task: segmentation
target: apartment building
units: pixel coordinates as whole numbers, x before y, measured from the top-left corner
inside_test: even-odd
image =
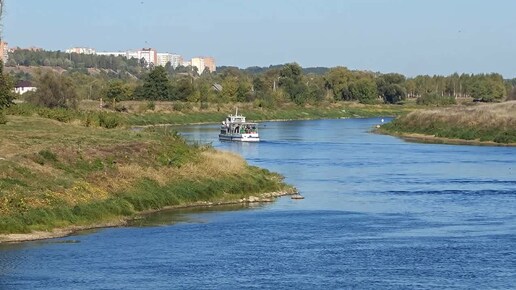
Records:
[[[147,65],[156,64],[158,63],[158,54],[156,50],[152,48],[143,48],[140,50],[134,51],[130,51],[108,52],[96,52],[96,55],[115,56],[122,56],[127,58],[128,59],[134,58],[139,60],[143,59],[146,61]]]
[[[69,49],[68,49],[64,52],[69,53],[86,54],[96,54],[96,50],[92,48],[82,47],[74,47]]]
[[[205,67],[207,67],[211,73],[215,72],[216,71],[216,67],[215,60],[213,57],[204,57],[204,63]]]
[[[137,52],[138,54],[138,59],[145,59],[146,63],[149,65],[151,64],[156,65],[158,61],[157,58],[157,52],[155,49],[151,48],[143,48]]]
[[[214,72],[216,69],[215,62],[214,58],[210,57],[196,57],[191,59],[190,63],[192,67],[196,67],[199,74],[202,74],[207,67],[210,72]]]
[[[172,68],[177,68],[178,66],[183,64],[183,60],[181,56],[181,55],[169,53],[157,53],[157,65],[161,65],[164,66],[169,62],[171,63]]]

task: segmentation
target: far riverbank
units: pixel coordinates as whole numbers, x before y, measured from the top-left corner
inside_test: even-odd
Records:
[[[483,145],[516,146],[516,101],[512,101],[503,103],[463,106],[456,106],[444,108],[421,110],[417,110],[396,119],[376,129],[376,132],[398,136],[408,140],[426,142],[452,144]]]

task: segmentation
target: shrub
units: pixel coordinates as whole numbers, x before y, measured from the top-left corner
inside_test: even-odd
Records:
[[[116,115],[104,113],[100,113],[98,116],[99,124],[99,126],[103,127],[107,129],[115,128],[120,125],[120,121],[118,117]]]
[[[183,103],[179,102],[177,102],[173,104],[173,110],[177,111],[181,111],[185,108],[184,107]]]
[[[50,71],[46,71],[39,75],[37,79],[37,85],[38,89],[27,97],[27,101],[33,104],[39,105],[50,108],[54,108],[58,107],[65,108],[75,108],[77,104],[77,93],[73,81],[70,77]]]
[[[42,117],[43,117],[55,120],[66,123],[76,118],[76,115],[78,115],[78,111],[61,108],[50,109],[48,108],[39,108],[38,110],[38,114]]]
[[[516,142],[516,134],[511,135],[507,130],[496,135],[493,141],[497,143],[505,143],[505,144],[509,143]]]
[[[124,105],[120,104],[116,104],[114,107],[114,110],[118,112],[127,112],[128,110]]]
[[[154,111],[156,106],[154,101],[148,101],[146,105],[146,109],[149,110]]]
[[[45,159],[49,161],[57,161],[57,157],[55,153],[54,153],[49,150],[43,150],[38,153],[38,154]]]
[[[455,98],[452,96],[440,96],[439,94],[435,93],[431,93],[427,94],[424,94],[420,97],[417,99],[416,103],[419,105],[425,105],[444,106],[456,104]]]
[[[22,103],[20,104],[16,104],[6,109],[6,113],[10,115],[29,116],[37,114],[38,108],[40,108],[32,104],[26,103]]]
[[[5,124],[7,123],[7,119],[4,111],[2,110],[0,110],[0,124]]]

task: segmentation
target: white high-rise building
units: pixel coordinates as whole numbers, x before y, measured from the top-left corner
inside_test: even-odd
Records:
[[[86,54],[96,54],[96,50],[92,48],[82,47],[74,47],[69,49],[68,49],[64,52],[69,53]]]
[[[196,57],[191,59],[191,66],[197,68],[197,72],[199,75],[203,73],[205,68],[204,59],[205,58],[200,57]]]
[[[170,62],[172,67],[175,68],[182,64],[182,58],[181,56],[177,54],[165,53],[157,53],[157,65],[161,65],[164,66],[169,62]]]
[[[124,56],[124,57],[126,56],[126,52],[96,52],[96,55],[113,56]]]

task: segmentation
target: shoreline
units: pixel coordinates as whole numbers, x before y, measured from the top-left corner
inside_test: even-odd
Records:
[[[70,236],[82,231],[108,228],[121,227],[127,225],[129,221],[134,220],[141,216],[156,213],[162,211],[178,209],[199,208],[204,208],[240,204],[263,203],[274,202],[277,198],[297,194],[297,190],[292,187],[281,191],[258,194],[258,196],[251,195],[247,197],[238,200],[213,202],[200,201],[189,204],[173,206],[168,206],[158,209],[143,211],[137,213],[130,217],[122,217],[117,220],[90,225],[80,226],[69,226],[62,228],[57,228],[50,231],[35,231],[30,233],[8,234],[0,234],[0,245],[26,242],[59,238]]]
[[[477,139],[475,140],[458,139],[442,137],[437,137],[433,135],[429,135],[414,133],[395,133],[383,131],[374,130],[375,133],[394,136],[410,142],[424,143],[433,144],[458,145],[483,146],[511,147],[516,147],[516,143],[498,143],[491,141],[481,141]]]

